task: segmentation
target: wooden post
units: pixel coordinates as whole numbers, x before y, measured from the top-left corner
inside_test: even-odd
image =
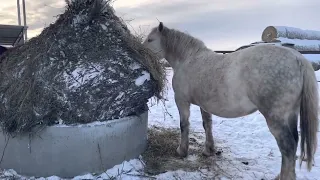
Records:
[[[25,0],[22,0],[23,5],[23,9],[24,23],[24,28],[25,26],[24,33],[24,40],[26,43],[27,39],[27,26],[26,17],[26,13]]]
[[[20,0],[17,0],[17,4],[18,18],[18,24],[21,25],[21,19],[20,6]]]

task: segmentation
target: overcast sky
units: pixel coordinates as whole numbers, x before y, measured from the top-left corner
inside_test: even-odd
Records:
[[[272,25],[290,26],[305,29],[320,30],[320,25],[319,21],[320,13],[320,0],[116,0],[114,5],[117,15],[127,20],[134,19],[130,23],[137,32],[146,32],[159,23],[157,19],[164,22],[168,27],[177,28],[203,40],[208,46],[214,50],[233,50],[240,46],[261,40],[261,35],[265,27]],[[28,32],[28,36],[32,37],[40,33],[43,28],[56,20],[56,16],[64,12],[65,0],[26,0]],[[18,24],[17,17],[16,0],[0,0],[0,24]]]

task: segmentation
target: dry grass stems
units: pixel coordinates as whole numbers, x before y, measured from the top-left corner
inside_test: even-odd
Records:
[[[176,155],[176,149],[179,143],[180,134],[180,130],[177,128],[163,128],[154,126],[149,128],[148,135],[148,146],[146,151],[142,155],[143,160],[145,164],[145,173],[149,175],[155,175],[166,172],[170,171],[183,170],[189,172],[200,171],[203,177],[210,177],[222,175],[228,177],[232,176],[221,167],[220,162],[226,160],[223,156],[220,155],[221,151],[217,151],[216,155],[211,157],[206,157],[202,155],[203,143],[202,141],[203,137],[201,137],[195,133],[190,132],[190,145],[189,154],[187,158],[181,158]]]

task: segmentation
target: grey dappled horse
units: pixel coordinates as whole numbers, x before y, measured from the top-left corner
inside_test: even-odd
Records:
[[[297,51],[285,47],[269,45],[259,45],[224,55],[218,54],[207,48],[203,42],[185,33],[166,27],[161,21],[158,26],[154,27],[143,44],[161,57],[166,59],[172,67],[174,72],[172,83],[175,94],[175,100],[180,116],[181,141],[176,153],[185,158],[188,154],[189,140],[189,126],[190,104],[198,105],[201,111],[206,138],[203,154],[209,156],[214,154],[214,145],[212,133],[212,114],[227,118],[233,118],[248,115],[258,110],[262,113],[272,134],[276,140],[282,156],[281,171],[277,179],[296,179],[295,167],[297,146],[299,137],[297,129],[298,115],[300,110],[301,148],[300,164],[306,158],[308,170],[312,169],[312,163],[317,144],[318,116],[318,87],[314,71],[310,63]]]

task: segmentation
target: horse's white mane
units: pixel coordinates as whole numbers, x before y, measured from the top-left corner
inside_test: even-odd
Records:
[[[205,49],[207,48],[203,41],[200,40],[186,33],[174,29],[170,29],[166,27],[165,26],[162,32],[162,45],[168,52],[167,53],[177,54],[178,53],[182,56],[186,55],[188,56],[200,51],[200,50]]]

